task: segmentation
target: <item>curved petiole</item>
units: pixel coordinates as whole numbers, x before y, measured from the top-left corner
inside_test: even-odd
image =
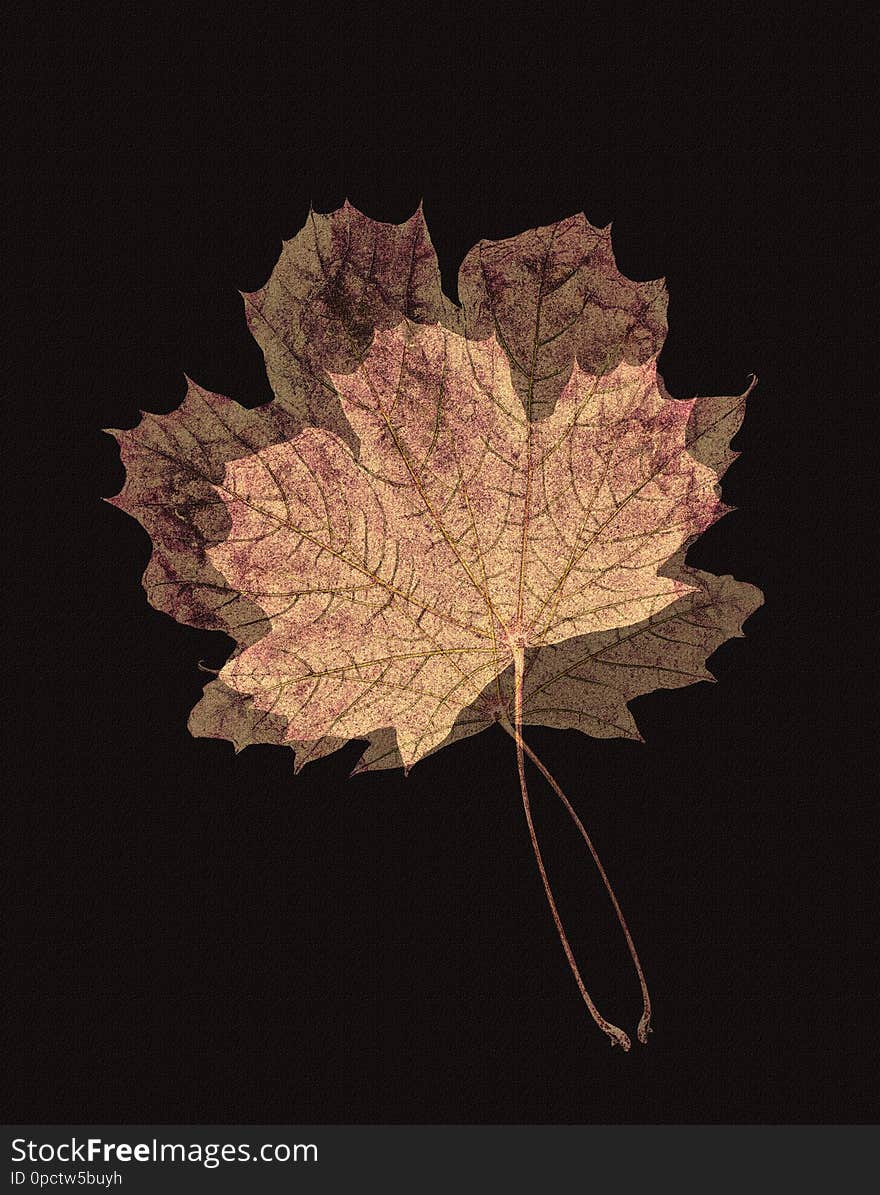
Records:
[[[548,782],[565,807],[578,829],[589,850],[610,898],[626,941],[640,983],[643,1000],[643,1012],[637,1030],[638,1040],[644,1044],[651,1029],[651,1003],[643,971],[627,924],[606,872],[591,839],[570,802],[550,772],[522,738],[522,688],[524,653],[522,649],[514,648],[515,679],[515,700],[514,725],[502,717],[500,724],[515,741],[521,790],[525,815],[539,872],[541,876],[547,900],[568,962],[585,1003],[596,1024],[609,1036],[613,1044],[620,1044],[624,1050],[629,1050],[631,1044],[628,1036],[623,1030],[607,1021],[599,1012],[587,990],[572,952],[550,885],[533,822],[525,774],[524,757],[527,756]]]

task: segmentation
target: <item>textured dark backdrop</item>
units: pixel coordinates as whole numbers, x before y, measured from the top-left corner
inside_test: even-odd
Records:
[[[732,9],[697,28],[661,5],[651,17],[591,12],[493,27],[487,14],[457,18],[291,9],[280,24],[254,8],[235,29],[216,13],[184,29],[153,18],[86,29],[57,17],[28,33],[25,78],[14,106],[13,155],[34,229],[14,238],[25,268],[7,294],[12,328],[28,359],[11,381],[7,421],[23,513],[11,519],[14,677],[7,672],[9,717],[25,714],[11,738],[8,1001],[14,1038],[6,1116],[17,1121],[634,1122],[873,1121],[877,1104],[876,814],[860,723],[874,704],[868,635],[877,609],[862,580],[876,416],[866,352],[877,328],[864,314],[869,295],[864,97],[855,62],[866,31],[782,11],[756,28]],[[511,744],[500,731],[469,739],[402,773],[348,779],[357,744],[293,776],[287,752],[190,739],[185,722],[205,680],[196,663],[222,664],[230,642],[152,611],[139,584],[149,544],[138,524],[99,500],[123,481],[115,444],[100,431],[179,404],[184,375],[251,406],[270,398],[260,353],[245,327],[238,291],[258,288],[309,209],[333,210],[346,196],[374,219],[403,221],[422,198],[449,294],[467,248],[584,210],[594,225],[610,222],[620,270],[637,279],[667,276],[671,328],[660,366],[672,395],[739,393],[753,370],[760,380],[723,493],[738,508],[691,549],[690,562],[759,584],[767,604],[711,664],[721,683],[650,695],[634,703],[646,746],[534,729],[529,735],[592,830],[631,923],[655,999],[655,1032],[647,1048],[614,1051],[586,1016],[552,927],[523,821]],[[599,1007],[631,1029],[640,996],[613,915],[572,827],[536,781],[535,811],[573,940]]]

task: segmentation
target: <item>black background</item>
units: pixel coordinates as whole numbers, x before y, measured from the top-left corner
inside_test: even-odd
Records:
[[[865,581],[875,436],[871,249],[866,84],[857,62],[868,31],[844,17],[727,8],[697,25],[667,6],[634,14],[593,9],[515,20],[509,13],[290,9],[281,19],[252,8],[234,25],[210,11],[186,26],[152,15],[88,29],[58,16],[30,28],[10,141],[23,215],[12,236],[23,270],[7,294],[10,328],[26,362],[7,371],[8,465],[23,510],[10,519],[13,686],[8,692],[10,789],[9,1118],[17,1121],[264,1122],[873,1122],[877,1100],[876,805],[870,782],[874,600]],[[646,745],[534,729],[530,736],[591,829],[630,921],[655,1000],[655,1031],[647,1047],[613,1051],[587,1017],[551,925],[523,821],[511,744],[501,732],[483,733],[401,772],[348,779],[357,743],[294,776],[287,751],[190,739],[185,723],[206,679],[196,662],[221,666],[231,643],[152,611],[139,584],[150,546],[138,524],[102,501],[123,482],[115,443],[98,429],[134,426],[140,409],[167,413],[184,397],[183,373],[250,406],[272,397],[237,292],[258,288],[309,209],[334,210],[346,197],[373,218],[401,222],[422,199],[449,295],[467,249],[583,210],[594,225],[611,222],[618,267],[631,278],[667,277],[671,328],[659,365],[672,395],[731,394],[760,377],[723,494],[737,509],[690,550],[689,562],[760,585],[767,603],[711,662],[720,683],[642,697],[633,705]],[[536,779],[533,803],[564,916],[598,1007],[632,1030],[641,1004],[622,938],[578,837]]]

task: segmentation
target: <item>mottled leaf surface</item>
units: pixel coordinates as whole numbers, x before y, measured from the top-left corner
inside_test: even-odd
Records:
[[[249,325],[263,350],[275,400],[252,412],[192,384],[180,409],[118,435],[128,478],[115,502],[143,522],[155,544],[144,582],[152,603],[185,622],[226,630],[239,645],[190,718],[193,733],[231,739],[238,750],[252,742],[287,743],[301,766],[354,738],[368,741],[359,769],[402,766],[511,714],[513,653],[524,652],[523,721],[579,729],[595,736],[639,736],[626,703],[640,693],[709,678],[704,661],[762,601],[753,586],[691,570],[682,563],[687,545],[725,512],[717,481],[733,458],[729,442],[741,422],[746,395],[676,401],[668,396],[655,367],[666,325],[663,282],[633,283],[615,269],[608,230],[593,229],[582,215],[502,241],[479,243],[461,266],[458,309],[445,298],[421,209],[402,226],[379,225],[347,205],[328,216],[311,213],[304,229],[287,244],[265,288],[243,297]]]

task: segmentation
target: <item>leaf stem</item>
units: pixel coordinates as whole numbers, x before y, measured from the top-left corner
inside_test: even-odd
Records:
[[[517,751],[517,761],[524,811],[537,864],[553,919],[567,959],[583,999],[594,1021],[611,1039],[612,1045],[619,1044],[627,1052],[631,1046],[630,1038],[623,1030],[607,1021],[598,1010],[587,990],[576,962],[557,908],[539,845],[532,817],[525,774],[524,753],[528,755],[549,779],[549,774],[537,761],[530,749],[526,747],[521,736],[524,651],[523,647],[513,647],[515,671],[515,710],[513,727],[507,720],[502,720],[502,724],[515,740]],[[639,1040],[646,1041],[647,1027],[646,1016],[650,1017],[650,1005],[648,1001],[639,1029]],[[588,838],[587,840],[623,924],[622,916],[607,879]],[[561,796],[561,792],[553,781],[555,791]],[[566,801],[569,812],[574,812]],[[642,969],[636,963],[640,976]],[[642,987],[647,999],[646,988]],[[625,930],[630,943],[629,932]],[[644,1027],[645,1037],[641,1036]]]

